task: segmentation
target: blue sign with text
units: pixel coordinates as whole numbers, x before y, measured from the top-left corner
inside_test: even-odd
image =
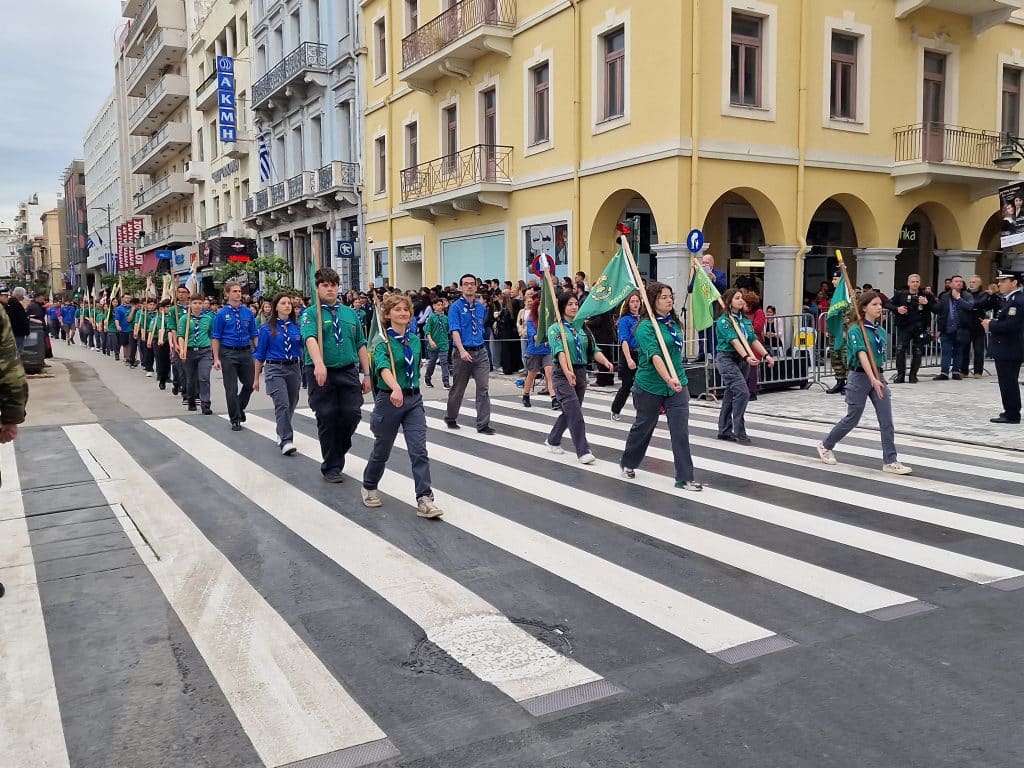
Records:
[[[234,66],[234,61],[232,57],[224,56],[218,56],[215,61],[218,74],[218,133],[220,141],[226,143],[233,143],[237,141],[237,120]]]

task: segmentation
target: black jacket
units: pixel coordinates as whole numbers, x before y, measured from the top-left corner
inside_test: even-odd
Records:
[[[962,291],[959,300],[954,300],[951,292],[944,292],[936,301],[934,311],[937,318],[937,327],[939,332],[945,332],[947,320],[951,310],[951,306],[955,303],[957,312],[957,328],[966,327],[964,323],[965,319],[969,321],[974,309],[974,297],[970,292]]]
[[[968,329],[972,335],[983,335],[985,332],[981,322],[987,312],[999,308],[999,296],[993,296],[983,289],[976,292],[968,291],[974,299],[974,306],[972,310],[961,318],[961,327]]]
[[[11,323],[13,334],[16,338],[21,338],[27,336],[30,329],[28,315],[23,305],[17,298],[11,297],[4,306]]]
[[[922,293],[912,294],[905,290],[901,290],[896,292],[890,301],[885,304],[885,308],[892,312],[898,328],[903,331],[912,330],[922,331],[927,329],[929,324],[929,317],[935,306],[936,302],[934,295]],[[908,311],[904,314],[900,314],[897,309],[904,305]],[[919,297],[927,298],[927,303],[923,305],[919,303]]]

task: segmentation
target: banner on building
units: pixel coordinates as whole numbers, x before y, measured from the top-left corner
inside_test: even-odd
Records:
[[[1001,248],[1009,248],[1015,246],[1024,245],[1024,182],[1019,182],[999,189],[1000,213],[1002,221],[1000,241]]]
[[[234,58],[227,56],[216,56],[217,73],[218,119],[218,134],[221,142],[232,143],[237,141],[237,121],[235,81]]]

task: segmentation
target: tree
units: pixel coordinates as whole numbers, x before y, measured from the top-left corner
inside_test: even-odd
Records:
[[[259,274],[259,286],[263,295],[271,296],[290,287],[284,284],[291,271],[285,259],[273,253],[269,253],[263,256],[258,257],[248,262],[224,262],[216,266],[212,274],[215,284],[222,285],[230,280],[235,279],[243,275],[249,276]]]

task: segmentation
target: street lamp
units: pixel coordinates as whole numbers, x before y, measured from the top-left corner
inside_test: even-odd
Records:
[[[999,154],[993,161],[994,165],[1003,170],[1011,170],[1019,163],[1024,155],[1024,145],[1021,137],[1005,134],[1004,141]]]

